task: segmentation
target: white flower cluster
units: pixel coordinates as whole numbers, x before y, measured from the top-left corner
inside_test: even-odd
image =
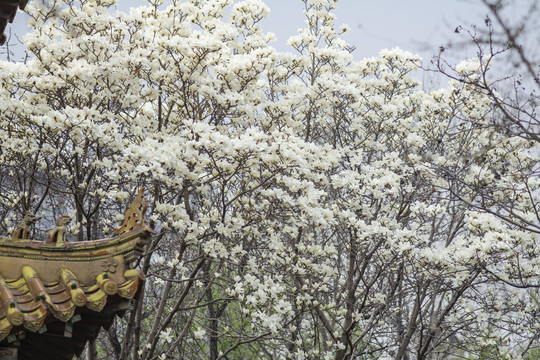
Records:
[[[419,69],[420,57],[399,49],[382,50],[378,57],[356,61],[339,35],[347,30],[335,25],[334,0],[304,0],[307,25],[288,41],[295,53],[278,53],[269,44],[274,35],[262,33],[260,22],[270,11],[261,1],[204,1],[188,0],[131,9],[129,14],[113,12],[107,1],[53,2],[54,12],[42,2],[30,2],[28,9],[33,29],[24,40],[34,57],[26,63],[0,62],[0,214],[4,230],[11,230],[18,215],[4,209],[40,207],[44,202],[56,211],[76,210],[79,217],[73,228],[81,240],[88,234],[108,234],[113,220],[122,221],[120,205],[132,198],[132,187],[146,185],[156,236],[146,257],[149,279],[139,319],[148,335],[147,345],[137,349],[142,359],[165,358],[191,347],[203,351],[217,340],[223,353],[249,343],[258,355],[273,350],[275,358],[334,358],[336,354],[366,354],[385,359],[398,351],[400,341],[406,349],[431,349],[452,344],[421,343],[454,337],[465,343],[468,338],[482,339],[487,346],[500,337],[493,324],[504,326],[516,344],[538,325],[535,315],[534,294],[526,292],[510,298],[509,286],[538,286],[540,237],[526,227],[538,221],[539,188],[537,143],[506,134],[494,124],[491,99],[471,87],[483,70],[481,59],[460,63],[455,69],[466,81],[451,81],[448,88],[426,93],[410,73]],[[521,328],[511,320],[517,313],[529,322]],[[481,296],[492,290],[493,300]]]

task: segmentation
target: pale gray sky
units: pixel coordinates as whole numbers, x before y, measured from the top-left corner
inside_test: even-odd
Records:
[[[366,57],[376,56],[381,49],[397,47],[419,54],[427,61],[441,46],[451,40],[457,40],[453,32],[456,26],[461,25],[482,24],[485,13],[485,9],[475,0],[465,2],[457,0],[341,0],[336,12],[337,18],[337,24],[347,24],[352,30],[344,39],[356,47],[355,58],[360,59]],[[279,45],[284,44],[289,36],[295,34],[298,28],[304,26],[304,20],[302,12],[303,5],[302,1],[280,0],[265,0],[266,4],[271,8],[271,13],[264,25],[268,30],[276,33]]]
[[[482,25],[487,10],[476,0],[341,0],[337,12],[337,25],[347,24],[352,30],[344,39],[356,47],[355,56],[357,60],[367,57],[377,56],[380,49],[398,47],[421,55],[426,63],[437,52],[440,46],[451,41],[458,41],[459,37],[454,34],[453,29],[459,25],[468,26],[474,24]],[[280,51],[288,51],[286,43],[289,36],[296,34],[297,30],[305,25],[302,11],[303,3],[299,0],[266,0],[265,2],[271,9],[271,14],[263,23],[264,30],[276,33],[278,41],[273,45]],[[9,24],[6,33],[11,29],[12,33],[22,38],[27,30],[25,25],[27,16],[19,11],[13,24]],[[119,7],[126,11],[131,5],[145,3],[141,1],[119,0]],[[474,52],[467,54],[467,49],[458,49],[457,57],[464,58],[475,56]],[[18,55],[22,53],[22,46],[12,47]]]

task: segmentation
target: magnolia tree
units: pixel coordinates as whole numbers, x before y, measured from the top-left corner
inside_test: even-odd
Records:
[[[444,47],[433,62],[438,71],[451,78],[467,83],[470,90],[487,96],[493,105],[493,114],[488,125],[498,127],[500,132],[506,133],[508,137],[517,136],[536,143],[535,151],[539,160],[540,128],[540,120],[538,113],[540,102],[540,72],[538,67],[540,63],[540,54],[536,45],[539,39],[540,4],[535,1],[521,1],[518,7],[510,2],[499,0],[481,0],[486,8],[487,14],[482,25],[469,28],[459,26],[454,30],[461,38],[474,44],[477,55],[476,73],[464,78],[459,76],[459,70],[445,60]],[[535,233],[540,233],[540,218],[536,207],[538,200],[535,184],[529,188],[529,180],[538,176],[538,167],[516,168],[519,187],[514,187],[511,197],[522,196],[528,197],[533,207],[532,212],[521,207],[521,202],[508,202],[506,196],[504,202],[500,200],[491,184],[472,183],[450,169],[451,176],[460,179],[464,186],[471,187],[478,194],[476,202],[480,201],[483,209],[522,229],[529,230]],[[493,166],[493,174],[498,179],[508,171],[507,166]],[[516,10],[524,13],[520,17],[511,16]],[[492,75],[496,72],[505,74],[503,78]]]
[[[280,53],[270,46],[274,35],[263,33],[259,23],[270,11],[261,1],[154,1],[127,14],[115,10],[113,1],[32,1],[27,8],[33,29],[24,40],[31,57],[26,63],[0,62],[0,215],[5,236],[27,210],[42,215],[37,229],[44,230],[62,213],[73,214],[72,242],[107,237],[137,188],[145,186],[150,205],[150,225],[157,231],[138,266],[148,274],[144,290],[130,312],[100,337],[87,358],[116,359],[442,359],[452,355],[467,358],[536,358],[539,354],[539,234],[527,224],[537,222],[539,177],[534,140],[496,127],[501,115],[489,94],[475,87],[483,69],[479,59],[459,63],[449,87],[427,94],[411,74],[421,66],[419,57],[397,49],[381,51],[379,57],[354,61],[350,48],[339,36],[348,29],[335,26],[333,11],[336,1],[303,0],[307,27],[289,40],[291,53]],[[497,217],[497,209],[512,208],[512,212]],[[494,201],[481,196],[489,191]]]

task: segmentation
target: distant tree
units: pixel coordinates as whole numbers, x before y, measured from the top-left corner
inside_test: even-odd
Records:
[[[496,217],[496,223],[503,224],[505,236],[518,232],[528,233],[532,241],[527,247],[524,243],[514,245],[497,264],[480,263],[482,270],[491,278],[506,284],[507,289],[517,296],[530,295],[529,301],[514,308],[504,326],[490,326],[490,333],[497,327],[502,331],[507,331],[507,338],[510,342],[512,330],[517,327],[529,329],[524,338],[524,345],[517,355],[526,358],[534,358],[539,355],[538,324],[520,320],[527,306],[538,307],[538,281],[531,281],[533,271],[538,271],[538,240],[540,233],[540,194],[539,190],[540,168],[540,119],[538,115],[540,104],[540,55],[537,44],[540,39],[540,5],[535,1],[522,2],[495,0],[483,0],[487,13],[483,26],[457,27],[455,31],[476,47],[476,58],[472,60],[475,67],[454,66],[444,58],[444,47],[435,59],[437,70],[453,80],[461,83],[471,92],[489,99],[492,110],[484,122],[469,118],[472,127],[493,129],[499,136],[498,144],[493,143],[469,159],[467,167],[481,168],[482,180],[472,179],[463,170],[444,166],[447,176],[462,187],[470,190],[475,196],[461,196],[455,192],[459,199],[478,211]],[[492,289],[486,307],[498,301],[498,308],[504,308],[505,299],[511,299],[512,295],[498,289]],[[479,357],[501,357],[499,346],[493,344],[479,350]],[[478,233],[486,239],[493,235],[490,224],[478,224]],[[521,152],[517,143],[525,144],[529,151]],[[522,263],[516,266],[510,263],[518,260]],[[509,163],[517,165],[510,170]],[[519,249],[525,250],[522,254]]]
[[[455,32],[465,34],[465,38],[473,43],[477,51],[477,69],[469,69],[466,73],[444,60],[442,50],[435,62],[439,71],[449,77],[467,84],[471,90],[489,98],[493,105],[490,122],[483,125],[493,127],[508,138],[520,137],[530,143],[532,162],[537,161],[540,157],[540,121],[538,114],[540,103],[540,53],[536,45],[539,38],[540,5],[531,0],[526,7],[525,2],[519,3],[523,17],[515,18],[513,11],[518,3],[510,1],[482,1],[489,13],[486,17],[484,27],[474,27],[470,29],[457,27]],[[465,186],[477,186],[480,195],[477,199],[484,203],[477,205],[517,227],[540,234],[540,217],[536,180],[540,170],[538,166],[521,168],[512,175],[518,185],[511,194],[511,198],[526,197],[528,204],[525,209],[521,209],[512,202],[501,201],[495,197],[497,183],[491,181],[486,184],[472,184],[465,182]],[[502,167],[494,168],[497,181],[509,173],[505,163]],[[486,206],[486,202],[495,206]]]
[[[511,357],[515,355],[534,356],[538,342],[538,234],[524,222],[536,217],[533,198],[539,193],[534,140],[495,125],[501,109],[487,91],[478,91],[483,64],[476,60],[460,63],[448,87],[426,94],[411,74],[419,68],[419,57],[398,49],[381,51],[379,57],[355,61],[334,20],[335,0],[304,0],[307,27],[288,41],[295,53],[279,53],[269,45],[274,36],[262,32],[259,23],[269,10],[261,1],[174,1],[168,6],[156,0],[127,14],[113,10],[114,1],[31,1],[27,9],[34,29],[24,41],[33,58],[26,63],[0,62],[0,213],[3,231],[7,234],[24,211],[43,212],[42,229],[61,213],[72,212],[77,220],[73,228],[77,241],[110,235],[115,221],[137,187],[146,186],[151,207],[150,224],[157,232],[139,265],[148,276],[144,292],[130,313],[97,341],[97,357],[103,359],[440,359],[450,355]],[[514,209],[508,222],[495,207]],[[496,202],[489,202],[487,188],[493,188]],[[526,290],[514,292],[518,280]]]
[[[500,126],[513,134],[540,142],[540,122],[537,111],[539,101],[540,79],[540,51],[536,45],[540,39],[540,5],[535,1],[522,1],[482,0],[487,12],[483,26],[474,26],[470,28],[459,26],[455,29],[456,33],[464,35],[464,40],[473,44],[476,49],[477,57],[480,61],[480,76],[476,78],[474,84],[491,98],[500,112]],[[449,72],[453,67],[440,56],[437,62],[441,71],[448,76],[453,75]]]

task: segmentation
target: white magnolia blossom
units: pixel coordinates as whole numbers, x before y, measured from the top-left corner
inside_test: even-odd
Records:
[[[125,13],[114,10],[112,1],[66,1],[28,3],[31,30],[24,43],[33,56],[24,63],[0,62],[0,212],[3,232],[14,226],[20,210],[44,211],[42,229],[58,215],[74,209],[73,237],[79,240],[102,236],[123,219],[122,211],[137,187],[146,186],[151,214],[149,223],[157,233],[140,264],[149,275],[143,298],[118,331],[126,351],[138,359],[189,357],[241,359],[273,354],[274,358],[308,359],[394,358],[398,353],[420,358],[448,353],[475,354],[485,351],[503,359],[527,351],[525,343],[538,340],[538,288],[540,237],[526,226],[538,220],[538,144],[501,131],[490,98],[470,86],[483,69],[481,58],[457,65],[458,76],[446,88],[427,93],[412,73],[419,70],[420,57],[399,49],[382,50],[378,57],[356,61],[340,35],[348,30],[335,23],[335,1],[304,0],[306,27],[289,39],[291,53],[280,53],[270,45],[275,35],[263,33],[259,23],[271,10],[260,1],[194,1],[153,2]],[[145,333],[135,338],[132,328]]]

